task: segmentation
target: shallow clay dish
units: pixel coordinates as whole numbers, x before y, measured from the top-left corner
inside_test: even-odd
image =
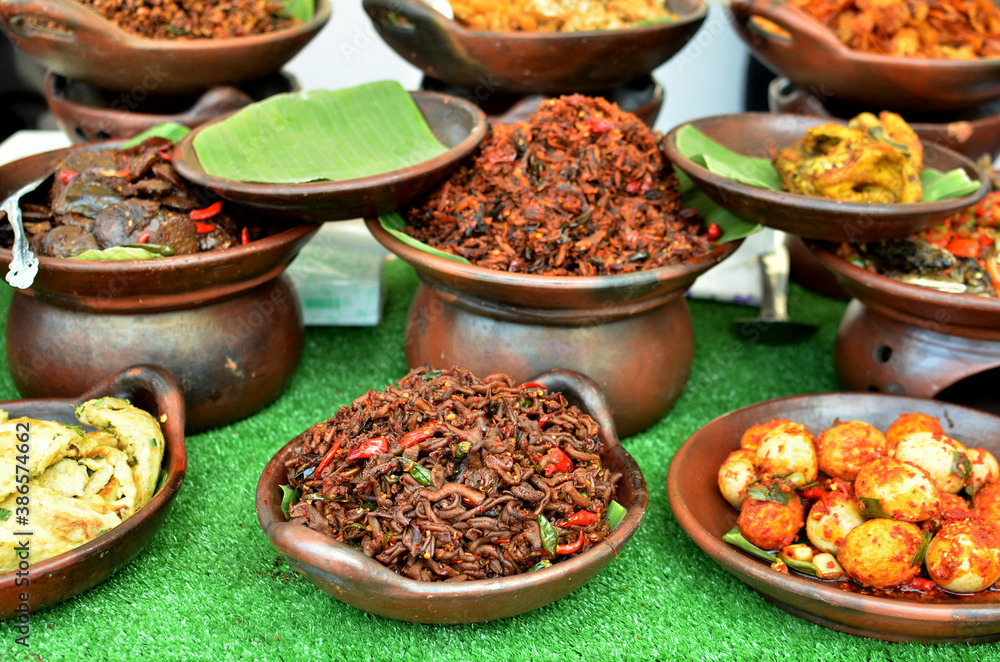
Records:
[[[506,33],[477,32],[468,30],[417,0],[363,0],[363,6],[382,38],[401,56],[429,76],[488,96],[496,92],[515,94],[584,92],[612,87],[648,74],[675,54],[693,37],[706,17],[707,7],[701,0],[666,0],[666,6],[680,16],[676,21],[653,26],[613,30],[559,33],[516,32]]]
[[[199,94],[162,96],[150,95],[141,100],[123,99],[121,94],[103,90],[87,83],[69,80],[49,71],[44,80],[44,93],[47,104],[64,133],[74,142],[130,138],[158,124],[172,120],[191,128],[275,94],[295,91],[299,87],[296,78],[289,73],[279,72],[238,86],[218,86]]]
[[[405,347],[408,365],[444,368],[459,364],[478,374],[504,372],[525,381],[539,372],[560,367],[579,371],[598,383],[606,396],[619,434],[627,438],[660,420],[682,394],[691,371],[694,349],[692,322],[683,296],[697,277],[733,253],[741,241],[719,245],[711,253],[674,265],[626,274],[588,277],[535,275],[500,271],[452,261],[406,244],[384,230],[376,219],[365,219],[369,231],[386,248],[415,268],[421,281],[408,313]]]
[[[963,642],[988,641],[1000,638],[1000,602],[973,604],[958,599],[930,604],[898,599],[865,596],[837,588],[837,582],[826,582],[794,573],[784,574],[772,570],[768,564],[724,543],[721,536],[735,526],[738,513],[721,495],[717,486],[718,469],[729,453],[739,448],[741,435],[750,426],[776,418],[786,418],[806,425],[816,435],[837,420],[863,420],[884,431],[901,413],[924,412],[940,418],[946,433],[969,446],[983,447],[995,454],[1000,451],[996,430],[1000,429],[1000,418],[979,411],[937,401],[876,394],[834,393],[791,397],[767,401],[736,410],[711,421],[690,437],[672,459],[666,483],[672,511],[683,529],[718,564],[787,612],[821,625],[852,634],[897,641],[938,642]]]
[[[125,97],[141,99],[150,94],[179,94],[203,91],[214,86],[233,84],[260,78],[278,70],[316,36],[332,15],[330,0],[317,0],[314,19],[291,28],[267,34],[225,39],[159,40],[140,37],[127,32],[97,13],[73,0],[0,0],[0,27],[15,45],[47,68],[65,77],[125,93]]]
[[[106,396],[125,398],[159,418],[165,415],[167,419],[161,424],[166,444],[162,466],[168,475],[150,501],[129,518],[105,534],[82,546],[33,565],[28,568],[30,588],[16,586],[18,570],[0,574],[0,619],[16,616],[22,591],[30,594],[29,606],[32,613],[72,597],[102,582],[128,563],[143,549],[161,526],[184,479],[187,463],[184,434],[185,416],[183,393],[177,379],[165,369],[155,366],[134,366],[104,380],[76,398],[0,401],[0,408],[9,412],[12,418],[23,416],[79,425],[73,413],[74,406],[91,399]]]
[[[39,271],[30,289],[14,291],[6,322],[6,354],[14,384],[24,397],[67,397],[91,386],[103,377],[133,364],[148,363],[165,366],[182,382],[186,393],[188,432],[203,430],[244,418],[274,400],[291,380],[301,354],[304,333],[300,307],[284,270],[320,226],[302,224],[247,244],[224,250],[146,260],[118,261],[88,261],[39,257]],[[0,166],[0,200],[54,169],[69,150],[65,149],[39,154]],[[0,248],[0,266],[10,266],[12,251]],[[70,149],[100,149],[118,144],[110,141]]]
[[[949,111],[966,109],[1000,97],[1000,58],[957,61],[953,60],[896,57],[852,50],[841,42],[833,31],[783,0],[733,0],[730,19],[737,33],[757,57],[769,67],[807,90],[819,92],[825,97],[848,101],[881,110]],[[753,21],[754,16],[767,19],[785,31],[786,36],[763,28]]]
[[[955,168],[963,168],[973,180],[981,181],[979,189],[971,195],[931,202],[896,204],[849,203],[750,186],[712,172],[681,154],[676,144],[677,127],[664,138],[664,149],[672,163],[686,174],[714,201],[738,217],[806,238],[834,241],[864,242],[904,236],[930,226],[979,201],[989,191],[989,178],[969,159],[949,149],[924,142],[924,165],[945,172]],[[832,121],[821,118],[763,113],[743,113],[702,118],[689,123],[715,141],[741,154],[769,158],[768,144],[779,149],[802,137],[808,128]]]
[[[913,111],[905,113],[905,118],[913,130],[922,140],[949,148],[974,160],[985,154],[995,158],[1000,152],[1000,101],[995,101],[959,111],[937,115]],[[779,114],[811,115],[828,118],[850,119],[866,109],[853,104],[836,103],[834,99],[821,100],[819,96],[794,85],[786,78],[780,77],[773,80],[768,87],[769,110]]]
[[[405,169],[358,179],[338,181],[322,181],[297,184],[266,184],[234,181],[208,175],[202,167],[194,147],[194,139],[204,128],[224,119],[220,118],[193,131],[175,146],[174,165],[185,178],[245,207],[295,222],[321,222],[351,219],[391,211],[424,192],[445,176],[476,148],[486,134],[488,124],[482,110],[466,100],[432,92],[412,92],[412,96],[435,136],[449,150],[437,157]]]
[[[294,441],[283,447],[267,464],[258,483],[256,494],[256,506],[259,522],[276,550],[298,571],[316,586],[344,603],[379,615],[406,621],[429,623],[470,623],[502,619],[532,610],[559,599],[582,586],[613,560],[638,528],[646,509],[648,496],[644,479],[638,466],[619,442],[605,402],[598,388],[583,376],[569,371],[551,371],[534,379],[554,391],[561,391],[572,404],[577,404],[599,424],[601,438],[605,445],[603,465],[622,473],[616,498],[627,510],[626,516],[606,540],[583,553],[544,570],[510,577],[454,583],[440,582],[420,582],[398,575],[351,547],[303,526],[287,523],[280,507],[282,496],[279,486],[287,483],[285,461],[292,453]]]

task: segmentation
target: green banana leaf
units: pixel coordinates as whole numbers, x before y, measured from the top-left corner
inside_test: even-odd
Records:
[[[677,131],[676,142],[679,151],[688,158],[716,174],[753,186],[779,191],[783,189],[783,183],[769,159],[746,156],[730,150],[707,136],[689,123]],[[979,189],[979,182],[970,179],[964,169],[958,168],[944,173],[933,168],[925,168],[920,174],[923,191],[923,201],[927,202],[969,195]]]
[[[284,7],[284,13],[289,17],[303,22],[307,22],[312,19],[315,13],[315,5],[314,0],[281,0]]]
[[[464,264],[471,264],[466,258],[437,249],[421,241],[416,239],[401,230],[406,227],[406,222],[398,212],[394,211],[388,213],[382,214],[378,217],[381,227],[387,232],[399,240],[407,244],[424,252]]]
[[[444,153],[448,150],[437,141],[412,98],[397,81],[381,81],[336,91],[319,90],[279,95],[246,107],[225,120],[207,127],[194,138],[194,147],[202,166],[209,175],[235,181],[267,183],[298,183],[324,180],[341,181],[387,173],[418,164]]]
[[[176,144],[188,134],[192,130],[186,126],[176,122],[171,121],[156,125],[138,134],[122,144],[122,148],[129,148],[140,144],[145,140],[152,137],[161,137],[169,139]]]

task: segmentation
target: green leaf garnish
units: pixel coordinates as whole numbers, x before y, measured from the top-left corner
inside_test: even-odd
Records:
[[[150,447],[154,448],[158,446],[157,440],[154,438],[150,438],[148,443]]]
[[[435,379],[441,375],[441,370],[430,370],[422,376],[423,381],[427,382],[431,381]]]
[[[891,519],[891,515],[884,509],[880,499],[873,497],[859,497],[859,510],[865,518],[870,519],[878,518]]]
[[[315,5],[314,0],[279,0],[284,6],[284,13],[287,17],[295,19],[302,22],[308,22],[315,16]]]
[[[421,241],[414,238],[402,231],[406,226],[406,222],[398,212],[393,211],[388,213],[382,214],[378,217],[380,224],[383,229],[394,237],[410,246],[427,253],[433,255],[464,264],[471,264],[466,258],[437,249]]]
[[[627,511],[620,503],[613,499],[608,505],[606,513],[610,529],[613,530],[617,527],[625,516]]]
[[[66,428],[75,432],[81,437],[86,436],[84,430],[80,425],[68,424],[61,424]]]
[[[923,562],[929,545],[934,535],[929,531],[923,531],[921,534],[921,543],[910,562],[910,567],[915,567],[921,565]]]
[[[147,139],[153,137],[160,137],[168,139],[174,143],[178,142],[186,136],[192,130],[188,127],[176,122],[166,122],[154,126],[144,131],[122,144],[122,148],[125,149],[136,146],[140,144]]]
[[[234,181],[272,183],[298,183],[327,180],[344,181],[397,171],[429,160],[446,152],[447,148],[437,140],[413,99],[397,81],[380,81],[340,90],[315,90],[277,95],[244,108],[222,121],[204,128],[194,139],[194,148],[206,174]]]
[[[11,517],[12,513],[10,510],[6,509],[0,508],[0,521],[7,521]]]
[[[280,485],[282,493],[281,509],[287,520],[289,517],[289,509],[298,499],[300,495],[300,490],[294,489],[287,485]]]
[[[410,461],[408,466],[404,469],[419,483],[424,486],[431,486],[431,476],[429,471],[424,467],[416,462]]]
[[[960,477],[963,481],[963,483],[968,481],[972,473],[972,464],[970,459],[965,454],[960,451],[953,451],[953,460],[951,469],[951,473]]]
[[[748,498],[761,501],[767,501],[782,505],[787,505],[789,500],[789,494],[782,487],[782,482],[779,480],[766,485],[756,481],[748,487],[746,493]]]
[[[539,514],[536,519],[539,526],[543,549],[550,555],[555,555],[558,544],[558,532],[544,514]]]
[[[813,563],[800,561],[766,551],[747,541],[740,532],[738,526],[734,526],[731,530],[722,536],[723,541],[737,548],[747,552],[769,563],[779,561],[791,568],[808,575],[817,576],[817,569]]]

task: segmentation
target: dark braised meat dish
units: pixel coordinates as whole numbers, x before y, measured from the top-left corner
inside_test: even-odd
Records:
[[[491,375],[480,381],[466,370],[429,371],[421,367],[382,392],[370,391],[327,421],[315,425],[297,438],[301,445],[286,464],[290,485],[302,491],[288,518],[355,547],[400,574],[420,581],[457,581],[516,575],[584,550],[605,539],[610,531],[609,510],[622,509],[613,499],[620,475],[603,467],[597,424],[558,394],[531,383],[518,386],[508,375]]]
[[[259,222],[245,214],[234,217],[222,201],[212,202],[207,195],[181,178],[169,161],[172,143],[162,138],[151,138],[130,149],[72,150],[59,164],[46,195],[44,186],[21,201],[22,214],[32,251],[41,256],[72,257],[88,250],[100,250],[117,246],[148,247],[151,252],[165,254],[190,254],[234,246],[263,236],[266,232]],[[13,240],[6,235],[4,245],[9,247]]]

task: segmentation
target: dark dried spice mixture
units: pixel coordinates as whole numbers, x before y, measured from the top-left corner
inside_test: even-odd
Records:
[[[480,381],[464,369],[433,371],[418,368],[383,392],[371,391],[297,437],[301,445],[286,464],[290,485],[301,490],[301,498],[290,507],[289,519],[352,545],[397,573],[421,581],[458,581],[515,575],[529,570],[541,560],[555,561],[584,550],[607,537],[611,529],[605,515],[621,475],[602,467],[598,425],[559,395],[529,384],[518,386],[508,375],[491,375]]]
[[[675,264],[709,252],[714,248],[696,211],[681,207],[676,177],[659,144],[659,135],[649,130],[639,119],[603,99],[574,95],[545,101],[530,121],[496,126],[471,159],[428,196],[403,212],[409,234],[436,248],[460,255],[477,266],[532,274],[593,276],[625,273]]]
[[[296,19],[286,17],[282,3],[265,0],[236,0],[224,2],[211,2],[204,0],[79,0],[82,4],[91,8],[129,32],[139,36],[154,39],[211,39],[228,38],[267,33],[288,28],[299,23]]]
[[[182,178],[170,163],[171,142],[164,138],[150,138],[137,146],[126,149],[73,149],[56,166],[51,186],[44,185],[21,200],[22,217],[32,251],[39,256],[71,257],[88,250],[99,250],[117,246],[138,246],[166,254],[190,254],[235,246],[274,233],[270,225],[228,203],[219,202]],[[1,211],[3,228],[0,232],[0,245],[12,247],[13,235]]]

